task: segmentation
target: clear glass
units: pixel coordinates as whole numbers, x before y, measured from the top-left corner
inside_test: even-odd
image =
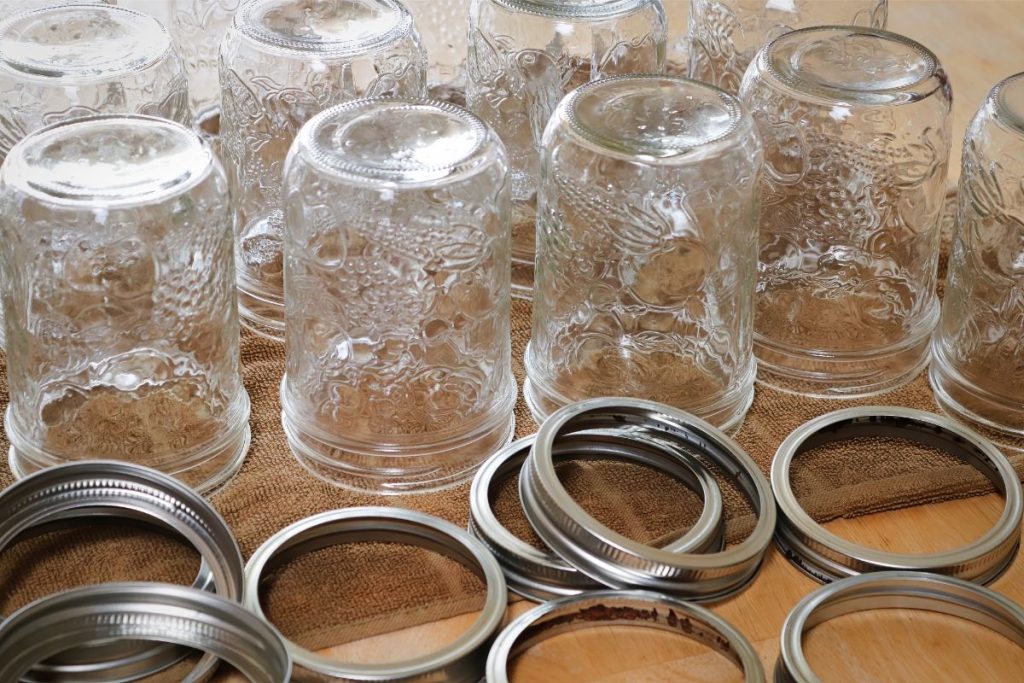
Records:
[[[762,163],[762,151],[750,117],[735,98],[711,86],[678,77],[648,75],[606,79],[582,87],[561,102],[544,135],[537,231],[538,255],[532,338],[526,353],[526,402],[538,421],[567,403],[600,396],[627,396],[654,400],[681,408],[727,430],[738,428],[752,400],[756,367],[752,352],[752,304],[757,258],[757,193]]]
[[[387,494],[425,491],[453,485],[469,478],[482,460],[510,441],[516,390],[510,364],[509,198],[506,153],[493,131],[468,111],[446,103],[376,98],[357,101],[325,111],[301,130],[286,163],[286,375],[282,385],[282,419],[289,444],[300,462],[318,476],[345,487]]]
[[[768,43],[791,31],[814,26],[845,25],[884,29],[887,22],[888,0],[690,0],[688,47],[689,74],[691,78],[714,84],[731,93],[737,93],[746,70],[759,50]]]
[[[753,114],[765,146],[765,171],[762,189],[759,278],[756,298],[755,341],[760,380],[779,389],[806,395],[840,398],[872,395],[911,380],[927,364],[929,338],[939,316],[936,279],[950,142],[951,92],[947,77],[935,56],[920,44],[888,32],[850,27],[818,27],[789,33],[763,48],[742,82],[741,98]]]
[[[422,97],[425,83],[426,58],[407,8],[394,0],[322,0],[313,6],[306,0],[252,0],[241,6],[221,45],[220,82],[222,93],[221,142],[236,214],[239,303],[243,324],[264,337],[284,341],[283,211],[282,170],[287,152],[301,126],[316,114],[330,106],[365,96]]]
[[[239,468],[249,445],[249,401],[241,380],[231,217],[224,174],[209,148],[193,131],[163,119],[134,116],[101,116],[56,124],[28,136],[10,152],[0,172],[0,206],[7,340],[7,368],[11,399],[5,421],[12,471],[18,476],[65,462],[98,458],[120,459],[160,469],[204,491],[222,482]]]
[[[177,50],[183,61],[188,75],[190,105],[195,127],[207,134],[215,137],[219,131],[220,101],[220,92],[218,76],[218,57],[221,40],[231,24],[232,18],[243,0],[168,0],[170,4],[171,21],[169,28]]]
[[[52,7],[22,12],[0,23],[0,101],[4,102],[0,116],[0,163],[12,147],[28,133],[55,122],[102,113],[140,113],[160,116],[184,123],[188,121],[185,74],[181,63],[172,48],[169,36],[158,22],[128,10],[102,5],[84,5]]]
[[[938,403],[947,411],[1007,447],[1024,449],[1024,72],[1008,78],[995,87],[971,123],[964,143],[959,192],[959,216],[950,259],[941,319],[933,341],[933,359],[929,373]]]
[[[470,0],[406,0],[406,4],[412,12],[415,24],[423,42],[428,57],[427,86],[428,97],[461,106],[466,106],[465,90],[467,43],[467,34]]]
[[[661,0],[473,0],[470,11],[467,94],[467,106],[497,131],[508,151],[511,165],[513,206],[512,230],[514,270],[513,285],[518,295],[528,296],[533,287],[534,243],[536,227],[536,207],[542,134],[553,112],[566,93],[594,79],[633,73],[660,73],[665,65],[666,19]]]
[[[0,159],[25,135],[44,126],[71,118],[110,113],[136,113],[158,116],[186,124],[190,122],[185,71],[172,46],[170,35],[156,20],[124,8],[95,4],[57,6],[20,13],[0,23],[0,97],[4,103],[3,115],[0,119]]]

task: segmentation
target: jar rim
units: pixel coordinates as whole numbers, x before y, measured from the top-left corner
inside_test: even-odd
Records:
[[[61,4],[20,12],[0,22],[0,64],[27,77],[77,82],[109,78],[144,70],[159,62],[173,49],[171,35],[157,19],[128,8],[103,4]],[[21,24],[28,24],[23,28],[30,28],[34,22],[43,21],[52,16],[51,21],[66,22],[77,16],[91,15],[103,16],[124,30],[138,34],[134,43],[127,45],[129,52],[108,49],[95,52],[88,61],[81,61],[81,55],[67,55],[58,66],[52,55],[35,58],[24,53],[25,40],[12,45],[12,32]]]
[[[521,12],[543,16],[570,19],[605,19],[635,12],[655,3],[654,0],[490,0],[498,5],[515,12]]]
[[[923,45],[905,36],[885,30],[858,26],[828,25],[803,28],[782,35],[768,43],[759,53],[756,59],[759,73],[767,75],[785,87],[800,94],[835,102],[863,105],[896,105],[924,100],[948,82],[940,62],[934,53]],[[868,47],[876,47],[889,54],[864,55],[863,50]],[[837,42],[846,44],[845,54],[838,54],[832,48]]]
[[[375,51],[399,41],[413,33],[414,27],[412,15],[405,5],[395,0],[336,0],[332,6],[337,7],[343,2],[361,5],[367,8],[382,10],[389,21],[366,33],[357,35],[328,38],[321,37],[313,38],[285,34],[268,28],[262,21],[272,9],[294,5],[296,0],[246,0],[233,18],[233,28],[246,38],[261,46],[286,52],[334,57],[347,57]]]
[[[460,107],[439,100],[373,97],[359,99],[331,107],[316,116],[300,130],[295,148],[302,157],[327,174],[358,182],[384,182],[402,186],[443,183],[464,175],[500,154],[501,145],[485,123],[474,114]],[[445,149],[427,144],[417,145],[409,139],[385,135],[372,135],[373,149],[360,145],[360,128],[369,125],[375,126],[393,124],[396,130],[408,129],[413,136],[417,123],[421,126],[447,126],[454,136]],[[389,141],[395,144],[389,149],[383,148]],[[394,116],[396,120],[390,122],[387,116]]]
[[[79,207],[117,207],[153,203],[181,194],[208,177],[216,163],[209,147],[197,133],[175,122],[156,117],[132,114],[106,114],[62,121],[32,132],[12,148],[0,170],[0,186],[11,188],[50,204],[58,204]],[[135,131],[146,138],[150,158],[133,165],[124,164],[125,159],[113,159],[92,167],[79,163],[83,155],[82,145],[90,145],[108,152],[112,141],[121,141],[126,147],[133,143],[130,134]],[[153,153],[158,144],[172,158]],[[60,154],[66,145],[67,161],[52,157]],[[51,159],[45,164],[36,163],[47,156]],[[133,150],[123,149],[124,154],[132,154]]]

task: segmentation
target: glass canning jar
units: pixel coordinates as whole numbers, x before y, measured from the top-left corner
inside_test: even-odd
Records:
[[[513,287],[518,294],[526,297],[533,288],[536,220],[536,198],[540,173],[541,140],[546,126],[559,101],[570,91],[594,79],[633,73],[657,73],[663,70],[666,54],[666,19],[661,0],[474,0],[470,10],[467,94],[468,107],[496,130],[508,150],[511,167],[513,207],[512,229],[514,270]]]
[[[312,4],[304,0],[247,0],[240,7],[222,43],[220,57],[220,83],[222,94],[221,143],[235,207],[239,298],[242,323],[261,336],[284,341],[284,309],[282,227],[283,218],[282,171],[287,151],[303,123],[330,106],[365,96],[421,97],[424,91],[426,59],[408,9],[396,0],[325,0]]]
[[[738,428],[752,400],[756,368],[751,348],[753,295],[757,257],[757,193],[763,153],[750,116],[736,98],[712,86],[677,77],[650,75],[604,79],[579,88],[561,102],[544,135],[537,233],[538,255],[532,338],[526,353],[526,401],[538,421],[566,403],[602,396],[625,396],[649,399],[681,408],[725,429]]]
[[[6,277],[2,288],[8,342],[7,366],[11,400],[5,420],[12,469],[18,477],[51,465],[96,458],[120,459],[160,469],[202,490],[216,486],[238,469],[249,445],[249,400],[241,381],[237,309],[234,282],[232,222],[224,173],[207,145],[189,128],[155,117],[108,115],[59,123],[31,134],[13,148],[0,171],[1,254]]]
[[[959,192],[958,224],[953,241],[940,323],[934,337],[930,378],[938,403],[947,411],[1006,447],[1024,449],[1024,72],[1005,79],[993,89],[971,123],[964,142]]]
[[[321,477],[341,486],[381,493],[404,493],[447,487],[469,478],[479,463],[511,439],[516,388],[510,365],[510,285],[507,162],[503,146],[487,125],[466,110],[441,102],[377,98],[360,100],[327,110],[308,123],[295,141],[286,166],[286,375],[282,383],[282,419],[290,447],[302,464]]]
[[[688,47],[689,77],[719,86],[732,94],[737,93],[744,74],[757,52],[774,39],[794,30],[820,25],[848,25],[882,29],[886,28],[889,0],[690,0]]]
[[[764,47],[750,67],[741,86],[741,98],[753,114],[765,147],[760,234],[759,280],[755,302],[755,350],[759,363],[759,380],[787,392],[835,398],[865,396],[888,390],[914,378],[927,364],[929,339],[939,316],[936,280],[951,133],[951,90],[946,74],[934,54],[918,43],[890,32],[858,27],[815,27],[788,33]]]

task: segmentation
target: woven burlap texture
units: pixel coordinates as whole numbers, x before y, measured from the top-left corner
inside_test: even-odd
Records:
[[[418,549],[381,544],[362,544],[327,550],[279,571],[266,601],[268,614],[284,633],[310,647],[322,647],[466,612],[480,606],[481,582],[449,560]],[[297,520],[325,510],[362,505],[395,505],[426,511],[465,527],[468,515],[468,483],[437,494],[382,498],[345,491],[314,478],[296,462],[287,448],[280,424],[279,384],[283,369],[283,347],[246,333],[241,338],[245,385],[252,399],[252,446],[239,474],[210,498],[231,525],[246,558],[272,533]],[[972,469],[943,456],[898,442],[881,442],[852,448],[823,448],[803,457],[794,481],[802,502],[818,519],[825,520],[986,492],[990,485]],[[6,613],[31,599],[72,585],[129,578],[189,582],[196,562],[175,543],[154,532],[120,531],[115,526],[61,533],[23,541],[0,557],[0,611]],[[697,516],[702,501],[665,476],[626,465],[572,463],[561,472],[580,501],[593,515],[641,541],[668,537]],[[791,430],[813,417],[845,406],[872,404],[897,405],[937,411],[925,375],[902,387],[866,401],[825,401],[779,393],[758,385],[754,403],[737,437],[766,473],[777,446]],[[512,307],[513,356],[517,380],[523,380],[522,354],[530,333],[530,305],[517,300]],[[513,480],[502,487],[495,506],[506,525],[525,538],[534,540],[516,504]],[[744,535],[752,523],[750,512],[735,490],[723,485],[729,517],[729,537],[734,540]],[[521,400],[516,409],[518,436],[530,434],[537,428]],[[11,473],[3,466],[0,485],[10,484]],[[1022,458],[1014,455],[1015,465],[1024,472]],[[0,388],[6,404],[6,379]]]

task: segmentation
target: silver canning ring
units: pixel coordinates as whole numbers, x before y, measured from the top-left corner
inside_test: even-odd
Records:
[[[81,587],[43,598],[20,609],[0,626],[0,681],[18,681],[34,665],[70,647],[78,647],[109,639],[134,639],[155,640],[208,651],[206,658],[216,663],[222,658],[255,683],[288,683],[291,667],[288,654],[276,630],[236,603],[204,591],[169,584],[130,582]],[[212,672],[199,664],[182,682],[191,683],[207,680]]]
[[[216,592],[227,600],[239,601],[242,592],[243,562],[239,548],[226,522],[200,495],[176,479],[150,468],[120,461],[85,461],[44,469],[16,482],[0,494],[0,551],[12,544],[18,536],[58,524],[99,517],[143,521],[174,532],[195,548],[202,558],[202,566],[193,587]],[[181,660],[188,652],[179,647],[120,641],[64,653],[56,660],[36,666],[25,680],[66,681],[129,681],[155,673]],[[211,654],[200,661],[196,670],[212,672],[218,663]]]
[[[644,591],[605,591],[585,593],[545,603],[523,614],[507,626],[496,639],[487,660],[486,683],[509,683],[508,666],[510,660],[533,645],[560,634],[592,627],[612,624],[658,628],[704,644],[733,661],[743,672],[745,683],[765,683],[765,673],[757,653],[747,639],[729,623],[709,610],[662,594]]]
[[[444,555],[459,562],[478,575],[485,582],[487,594],[481,614],[461,637],[436,652],[395,663],[366,665],[344,663],[319,655],[286,640],[285,644],[297,669],[304,669],[333,680],[402,683],[442,681],[446,683],[477,683],[481,677],[488,647],[504,616],[507,599],[506,585],[500,566],[484,546],[467,532],[446,521],[424,513],[399,508],[377,507],[358,507],[325,512],[299,521],[281,530],[265,542],[251,557],[246,567],[243,605],[260,617],[264,616],[259,594],[265,574],[303,554],[332,545],[356,542],[380,541],[418,546]]]
[[[612,588],[642,588],[699,600],[719,599],[741,590],[754,578],[772,538],[776,512],[768,482],[756,464],[736,442],[711,425],[682,411],[654,402],[628,398],[598,398],[571,404],[551,414],[538,431],[532,454],[524,464],[520,482],[520,496],[525,514],[542,540],[560,556],[587,575]],[[712,461],[742,491],[759,517],[754,529],[742,543],[717,553],[676,553],[632,541],[599,523],[576,503],[557,479],[552,456],[552,446],[563,432],[624,427],[637,427]]]
[[[519,472],[534,443],[534,437],[530,436],[512,443],[484,462],[474,479],[470,495],[470,531],[490,549],[502,566],[510,590],[528,598],[540,601],[577,594],[582,591],[601,589],[601,585],[554,554],[535,548],[515,536],[500,523],[492,509],[490,496],[495,484]],[[676,448],[669,442],[650,437],[641,430],[594,430],[559,436],[552,453],[556,460],[615,460],[636,462],[664,472],[684,482],[690,488],[703,494],[704,508],[699,520],[688,532],[664,548],[673,552],[703,552],[709,549],[720,550],[724,542],[723,506],[721,492],[712,474],[689,452]]]
[[[818,589],[800,601],[785,621],[781,638],[781,649],[774,676],[775,683],[822,683],[813,672],[803,652],[802,641],[806,632],[827,620],[858,611],[893,608],[933,611],[965,619],[994,630],[1024,648],[1024,609],[1009,599],[989,589],[956,578],[922,572],[894,571],[861,575],[840,580]]]
[[[909,570],[933,572],[985,584],[1000,576],[1014,560],[1020,543],[1023,499],[1020,482],[1012,466],[998,448],[976,433],[943,416],[907,408],[861,407],[836,411],[811,420],[795,430],[781,444],[772,463],[771,481],[779,512],[776,542],[785,556],[800,570],[822,583],[863,573],[893,570]],[[901,438],[939,449],[975,467],[986,476],[1005,497],[1004,510],[994,526],[980,538],[962,547],[937,553],[923,554],[890,553],[858,545],[829,532],[811,518],[799,504],[791,486],[790,471],[795,456],[819,446],[860,436],[876,436]]]

